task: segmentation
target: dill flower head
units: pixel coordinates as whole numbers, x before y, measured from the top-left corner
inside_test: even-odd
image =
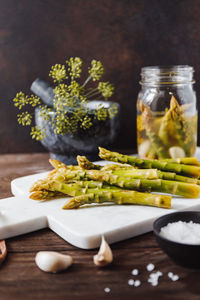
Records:
[[[107,99],[111,97],[113,94],[114,90],[114,86],[108,82],[99,82],[97,89],[98,87],[98,89],[101,93],[103,97]]]
[[[65,65],[57,64],[53,66],[52,66],[50,71],[49,76],[53,78],[53,80],[55,83],[58,82],[60,83],[61,82],[65,79],[67,79],[67,75]]]
[[[88,68],[88,72],[90,75],[93,81],[96,81],[100,79],[104,72],[104,68],[101,62],[96,60],[92,60],[91,65],[92,66]]]
[[[24,126],[28,126],[31,125],[32,119],[32,115],[30,113],[26,112],[22,112],[22,113],[17,115],[17,117],[18,123]]]
[[[82,62],[81,58],[77,57],[73,58],[72,56],[70,59],[66,61],[66,63],[68,66],[68,70],[70,77],[71,75],[72,80],[76,78],[80,78],[80,77],[82,70]]]
[[[14,104],[14,105],[20,109],[27,104],[27,98],[28,98],[23,92],[19,92],[19,94],[18,92],[13,100]]]
[[[36,139],[38,141],[42,140],[46,135],[44,129],[43,129],[38,126],[33,126],[35,127],[31,127],[31,131],[30,134],[32,138],[32,139]]]
[[[96,87],[90,86],[86,86],[92,81],[99,81],[104,72],[104,68],[101,62],[93,59],[91,65],[88,69],[88,76],[83,83],[79,82],[82,72],[82,68],[83,62],[81,58],[77,57],[72,57],[66,60],[66,64],[56,64],[52,66],[49,75],[53,80],[55,84],[54,92],[53,107],[51,108],[43,104],[39,97],[32,95],[28,96],[21,92],[17,93],[13,101],[15,106],[20,110],[26,107],[34,108],[39,106],[39,115],[44,121],[49,122],[55,134],[64,134],[77,132],[79,128],[86,130],[93,126],[93,121],[95,120],[104,121],[109,118],[113,118],[117,113],[117,107],[112,106],[108,109],[101,106],[96,109],[94,115],[89,114],[89,109],[86,108],[85,104],[93,99],[98,100],[102,100],[102,96],[106,100],[112,96],[114,91],[114,86],[108,82],[99,82]],[[32,111],[24,111],[16,116],[19,124],[25,126],[31,126],[30,136],[39,141],[46,136],[45,130],[37,126],[33,126],[33,115]],[[51,111],[55,112],[54,118]]]

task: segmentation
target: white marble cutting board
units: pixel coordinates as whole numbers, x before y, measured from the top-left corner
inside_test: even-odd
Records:
[[[186,199],[173,197],[172,204],[172,209],[165,209],[135,205],[131,206],[103,205],[94,205],[89,207],[85,207],[74,210],[62,210],[62,207],[68,198],[53,200],[44,202],[40,202],[29,199],[29,188],[34,181],[44,178],[47,173],[42,173],[14,179],[11,183],[12,192],[15,197],[0,200],[0,239],[4,239],[48,227],[68,242],[75,246],[85,249],[91,249],[99,246],[101,236],[104,235],[110,244],[112,243],[133,237],[147,232],[152,230],[153,221],[160,216],[172,212],[179,210],[200,210],[200,199]],[[106,164],[102,160],[101,164]]]

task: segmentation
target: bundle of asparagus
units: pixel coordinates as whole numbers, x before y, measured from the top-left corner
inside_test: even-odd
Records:
[[[137,107],[138,111],[137,124],[138,148],[139,155],[144,158],[154,159],[172,158],[190,156],[194,154],[196,146],[197,124],[197,114],[191,115],[190,111],[190,104],[186,104],[180,105],[175,97],[172,94],[170,101],[170,107],[162,112],[153,111],[139,98]]]
[[[113,161],[118,163],[104,166],[96,165],[89,161],[83,156],[77,156],[78,166],[68,166],[58,161],[50,159],[50,162],[54,168],[44,180],[40,180],[33,184],[30,190],[31,194],[30,198],[36,200],[47,200],[61,197],[72,196],[64,206],[63,209],[76,208],[85,204],[95,203],[112,202],[116,204],[134,204],[147,205],[167,208],[171,208],[171,196],[167,195],[151,194],[149,192],[159,192],[191,198],[198,198],[200,191],[200,167],[197,159],[188,158],[172,160],[144,160],[110,151],[99,147],[100,152],[99,155],[102,159]]]

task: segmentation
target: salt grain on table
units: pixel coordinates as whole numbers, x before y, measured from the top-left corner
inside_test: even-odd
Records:
[[[133,269],[131,273],[132,275],[137,276],[139,274],[139,270],[137,269]]]
[[[172,278],[173,274],[172,272],[168,272],[168,277],[171,278]]]
[[[148,272],[149,271],[150,272],[154,270],[155,267],[154,264],[151,263],[146,266]]]
[[[179,276],[177,275],[175,275],[172,277],[172,281],[175,281],[179,280]]]
[[[175,281],[179,280],[179,276],[175,274],[174,275],[171,271],[170,273],[169,271],[168,276],[172,281]]]
[[[140,280],[136,280],[134,284],[135,287],[139,287],[141,285],[141,281]]]
[[[159,277],[160,277],[164,274],[162,272],[158,271],[157,272],[151,273],[148,279],[148,282],[151,283],[152,286],[157,286],[158,285],[158,281]]]
[[[128,281],[128,285],[129,285],[133,286],[134,284],[134,280],[133,279],[129,279]]]

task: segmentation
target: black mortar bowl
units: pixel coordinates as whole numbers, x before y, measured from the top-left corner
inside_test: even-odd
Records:
[[[172,241],[165,238],[160,235],[161,228],[165,226],[169,223],[171,223],[179,221],[183,221],[188,222],[192,221],[195,223],[200,223],[200,212],[196,211],[183,211],[181,212],[177,212],[165,215],[159,218],[154,222],[153,226],[153,230],[157,241],[160,247],[175,263],[184,267],[193,268],[200,268],[200,244],[194,245],[181,243]]]
[[[40,108],[35,108],[35,119],[36,125],[44,129],[46,134],[45,138],[41,142],[44,147],[50,152],[50,157],[58,160],[66,164],[77,164],[76,157],[78,155],[85,155],[89,160],[93,161],[99,159],[98,154],[98,146],[107,147],[111,147],[116,139],[119,133],[120,122],[119,118],[120,112],[120,106],[117,102],[101,101],[91,101],[86,104],[89,110],[88,114],[90,115],[93,120],[93,126],[86,130],[79,128],[77,132],[65,134],[66,135],[55,134],[53,129],[49,121],[43,119],[40,114]],[[99,104],[108,109],[113,103],[114,103],[118,108],[118,112],[112,119],[108,118],[104,121],[100,121],[95,118],[95,111],[99,108]],[[49,113],[50,118],[54,118],[55,112],[53,111]]]

